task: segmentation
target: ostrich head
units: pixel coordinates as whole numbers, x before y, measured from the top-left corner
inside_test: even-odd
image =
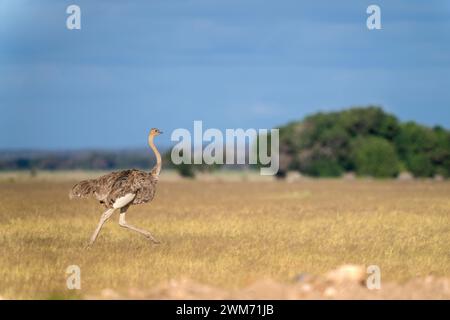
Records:
[[[150,132],[150,136],[156,136],[162,134],[163,132],[156,128],[152,128]]]

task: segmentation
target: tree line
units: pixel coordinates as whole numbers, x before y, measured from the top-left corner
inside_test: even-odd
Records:
[[[346,172],[354,172],[361,176],[386,177],[394,177],[403,171],[407,171],[417,177],[430,177],[436,175],[450,177],[450,132],[439,126],[431,128],[412,122],[402,122],[393,115],[385,112],[380,107],[371,106],[352,108],[336,112],[318,113],[308,116],[301,121],[292,122],[280,128],[280,176],[291,170],[295,170],[307,175],[319,177],[337,177]]]

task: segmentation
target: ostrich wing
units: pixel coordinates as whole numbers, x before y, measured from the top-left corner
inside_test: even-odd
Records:
[[[137,204],[149,202],[153,199],[155,193],[157,180],[154,176],[146,172],[133,169],[131,170],[126,170],[112,173],[99,178],[99,183],[102,187],[100,193],[107,206],[112,206],[116,200],[130,194],[136,194],[131,204]]]

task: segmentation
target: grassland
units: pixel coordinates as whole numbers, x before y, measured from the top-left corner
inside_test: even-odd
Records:
[[[238,288],[249,284],[258,279],[268,277],[287,283],[300,273],[321,274],[344,263],[380,266],[383,280],[402,282],[415,277],[430,275],[450,277],[450,183],[429,181],[306,180],[293,183],[266,181],[206,181],[162,179],[153,203],[130,208],[127,221],[152,232],[163,244],[153,245],[140,235],[119,227],[117,214],[107,222],[94,247],[89,250],[83,249],[103,210],[94,200],[69,201],[67,194],[76,177],[54,179],[44,176],[45,178],[7,177],[0,180],[0,296],[7,298],[49,298],[80,297],[97,293],[106,287],[120,291],[129,288],[148,288],[168,279],[186,278],[224,288]],[[75,264],[81,267],[82,289],[74,292],[66,289],[66,267]]]

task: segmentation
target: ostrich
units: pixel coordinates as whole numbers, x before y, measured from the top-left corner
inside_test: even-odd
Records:
[[[148,144],[153,151],[156,157],[156,165],[148,172],[133,169],[113,172],[95,179],[85,180],[75,184],[69,194],[70,199],[76,197],[85,198],[93,195],[107,210],[103,213],[87,247],[92,246],[96,239],[104,223],[111,217],[115,210],[120,209],[119,225],[123,227],[137,232],[143,235],[157,245],[160,242],[154,238],[150,232],[131,225],[127,223],[125,218],[127,210],[131,205],[135,205],[150,202],[154,197],[159,176],[161,169],[161,156],[154,144],[154,137],[162,133],[159,129],[152,128],[148,137]]]

